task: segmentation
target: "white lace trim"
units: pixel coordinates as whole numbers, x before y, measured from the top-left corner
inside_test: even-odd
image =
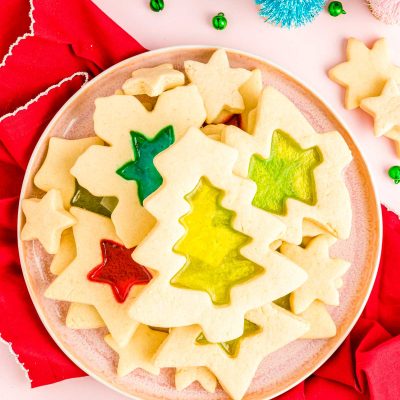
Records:
[[[60,87],[65,83],[70,81],[76,77],[81,76],[85,78],[85,80],[82,86],[88,82],[89,78],[89,74],[86,72],[76,72],[71,75],[70,76],[63,79],[56,84],[49,87],[44,91],[40,93],[34,98],[30,100],[22,106],[19,107],[12,112],[5,114],[1,117],[0,118],[0,122],[9,117],[15,116],[15,115],[21,111],[25,110],[32,104],[36,102],[42,97],[46,96],[49,92],[56,88]]]
[[[35,9],[33,2],[33,0],[29,0],[30,8],[29,15],[30,21],[29,32],[28,32],[21,36],[17,38],[15,42],[10,46],[8,51],[6,55],[3,58],[0,64],[0,68],[4,67],[6,64],[7,59],[12,55],[14,49],[20,42],[28,37],[33,37],[34,35],[34,28],[35,20],[33,14],[33,13]]]
[[[59,87],[65,83],[72,80],[75,76],[82,76],[86,79],[82,86],[88,82],[89,76],[87,72],[77,72],[65,78],[40,93],[34,98],[30,100],[24,105],[19,107],[12,112],[5,114],[0,117],[0,122],[9,117],[15,116],[19,111],[26,110],[29,106],[37,101],[42,97],[47,95],[51,90]],[[23,40],[29,37],[33,37],[35,33],[34,28],[35,20],[33,15],[35,8],[33,2],[33,0],[29,0],[30,8],[29,14],[30,22],[29,32],[17,38],[15,42],[11,44],[7,53],[3,58],[0,64],[0,69],[6,65],[8,58],[12,56],[14,48]]]

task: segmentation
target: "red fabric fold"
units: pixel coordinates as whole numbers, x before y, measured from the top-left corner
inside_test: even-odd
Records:
[[[2,179],[0,187],[0,275],[0,333],[5,340],[12,342],[13,348],[29,372],[33,387],[83,375],[81,371],[62,353],[44,329],[31,302],[21,274],[16,241],[16,222],[18,198],[25,169],[33,149],[44,128],[65,101],[82,86],[86,76],[78,75],[52,90],[27,108],[0,122],[0,172]],[[13,53],[0,68],[0,116],[12,112],[37,96],[43,91],[78,72],[84,72],[90,78],[111,65],[127,57],[146,50],[123,31],[88,0],[71,0],[67,2],[59,0],[34,0],[34,35],[24,39],[13,49]],[[383,254],[377,280],[367,306],[352,332],[339,349],[313,376],[279,398],[283,400],[355,400],[359,399],[392,400],[400,399],[400,296],[399,264],[400,222],[397,216],[383,208],[384,234]],[[8,46],[29,29],[29,0],[3,0],[0,5],[0,58],[8,52]]]

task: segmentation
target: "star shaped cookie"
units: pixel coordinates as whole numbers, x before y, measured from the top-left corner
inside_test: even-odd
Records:
[[[207,113],[207,117],[206,122],[210,124],[215,121],[223,110],[233,113],[239,113],[243,111],[245,107],[239,88],[250,78],[250,71],[240,68],[231,68],[225,50],[221,49],[214,52],[207,64],[202,63],[195,61],[185,61],[184,64],[185,71],[190,81],[197,85],[204,102]]]
[[[217,384],[217,380],[215,376],[208,368],[204,367],[188,367],[184,368],[177,368],[175,374],[175,386],[178,391],[182,391],[188,387],[193,383],[197,381],[206,391],[210,393],[214,393],[216,389]]]
[[[385,85],[380,95],[379,96],[366,98],[361,101],[361,108],[374,118],[374,131],[376,136],[381,136],[386,134],[393,129],[400,129],[400,92],[396,80],[390,79]]]
[[[104,337],[107,344],[119,355],[119,359],[117,371],[118,376],[124,377],[135,370],[135,369],[140,368],[154,375],[158,375],[160,371],[160,368],[154,365],[153,359],[156,352],[162,343],[167,338],[168,333],[152,329],[144,325],[139,325],[129,342],[126,346],[119,346],[110,334]]]
[[[98,137],[91,137],[80,139],[72,140],[55,137],[50,138],[46,157],[43,163],[34,178],[34,184],[39,188],[47,192],[51,189],[58,189],[61,193],[63,200],[64,208],[69,209],[71,200],[75,191],[75,178],[70,174],[70,170],[80,155],[88,148],[93,145],[102,145],[103,141]]]
[[[309,327],[308,323],[276,305],[271,304],[259,309],[248,312],[245,317],[255,324],[261,327],[261,332],[243,339],[239,353],[235,358],[229,357],[216,343],[205,346],[196,344],[196,339],[201,332],[201,328],[196,325],[172,329],[169,336],[160,348],[156,355],[155,364],[161,368],[168,367],[184,368],[190,366],[205,366],[214,374],[225,391],[235,400],[243,397],[249,386],[260,363],[266,356],[305,334]]]
[[[88,274],[95,268],[103,263],[103,259],[101,241],[108,240],[121,245],[121,241],[116,234],[112,223],[110,219],[83,209],[72,207],[69,212],[78,220],[73,230],[76,246],[77,256],[69,266],[50,284],[45,293],[45,297],[58,300],[94,305],[114,339],[121,346],[126,346],[138,326],[137,322],[128,317],[128,310],[144,286],[138,285],[132,286],[125,301],[121,303],[117,300],[110,285],[106,283],[93,282],[88,279]],[[116,271],[116,276],[122,272]]]
[[[22,210],[25,215],[26,221],[21,233],[21,240],[29,240],[38,239],[45,249],[50,254],[56,254],[59,249],[61,237],[64,230],[74,225],[76,221],[74,217],[64,209],[62,196],[60,190],[52,189],[46,193],[42,199],[35,198],[25,199],[22,202]]]
[[[164,64],[150,68],[143,68],[132,72],[132,77],[125,82],[122,87],[123,92],[127,95],[140,95],[145,94],[151,97],[159,96],[164,91],[175,88],[175,87],[184,85],[185,81],[185,77],[183,73],[174,69],[172,64]]]
[[[334,282],[343,275],[350,266],[350,263],[344,260],[331,258],[329,254],[329,247],[337,240],[330,235],[319,235],[311,240],[304,249],[302,247],[287,243],[283,243],[280,249],[281,253],[290,259],[305,270],[308,274],[308,278],[303,285],[296,289],[291,295],[290,300],[291,308],[296,315],[303,312],[316,300],[320,300],[326,304],[335,305],[339,305],[339,293]]]
[[[155,158],[155,165],[164,179],[162,187],[145,200],[144,207],[158,220],[154,228],[132,254],[135,261],[158,271],[158,275],[147,285],[130,310],[130,317],[147,325],[162,327],[174,327],[195,324],[201,325],[206,339],[212,342],[226,342],[242,335],[244,314],[248,311],[289,293],[305,281],[306,275],[300,268],[269,248],[270,244],[284,233],[284,224],[275,217],[250,204],[256,190],[255,183],[232,174],[232,169],[237,157],[237,150],[209,138],[198,129],[190,128],[184,137]],[[223,278],[220,271],[224,271]]]
[[[347,45],[347,61],[336,66],[327,73],[331,79],[342,86],[346,88],[345,105],[346,109],[354,109],[360,106],[362,100],[369,97],[379,96],[386,82],[391,78],[400,83],[400,68],[392,64],[389,54],[388,46],[385,39],[380,39],[376,41],[371,49],[370,49],[362,42],[354,38],[349,38]]]
[[[342,239],[349,237],[351,226],[351,204],[349,194],[344,181],[342,172],[352,159],[351,153],[342,136],[337,132],[317,133],[293,103],[275,88],[267,86],[261,94],[255,113],[253,131],[251,135],[234,126],[227,126],[222,133],[222,141],[239,150],[239,156],[234,169],[238,175],[251,178],[257,185],[257,192],[252,202],[256,206],[278,217],[287,227],[283,240],[292,243],[300,244],[302,240],[302,227],[304,218],[316,221],[330,233]]]
[[[130,131],[140,132],[148,138],[152,138],[165,127],[172,126],[174,130],[175,140],[179,140],[186,132],[189,127],[194,126],[200,127],[203,123],[205,118],[205,112],[202,99],[195,85],[187,85],[170,90],[161,94],[153,110],[149,111],[133,96],[127,96],[115,95],[97,99],[94,117],[94,127],[96,134],[111,146],[92,146],[83,154],[78,159],[71,171],[81,185],[96,196],[112,196],[118,198],[118,202],[111,216],[117,234],[128,249],[135,246],[144,238],[155,222],[153,217],[144,209],[140,203],[136,181],[127,180],[117,174],[117,170],[127,163],[133,160],[133,155]]]

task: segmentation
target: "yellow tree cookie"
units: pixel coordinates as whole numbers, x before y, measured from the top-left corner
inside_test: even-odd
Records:
[[[167,338],[168,333],[152,329],[144,325],[139,325],[129,342],[126,346],[119,346],[110,334],[104,337],[107,344],[119,355],[119,359],[117,371],[118,376],[124,377],[135,370],[135,369],[140,368],[154,375],[158,375],[160,371],[159,367],[155,366],[153,359],[156,352],[162,343]]]
[[[217,380],[215,376],[208,368],[204,367],[188,367],[184,368],[177,368],[175,375],[175,386],[178,391],[182,391],[189,386],[194,382],[199,382],[202,387],[209,393],[214,393],[216,389],[217,384]]]
[[[239,113],[243,111],[245,107],[242,96],[239,91],[240,86],[250,77],[250,71],[240,68],[231,68],[225,50],[219,49],[213,53],[208,63],[206,64],[195,61],[185,61],[184,64],[185,71],[190,81],[197,85],[204,102],[207,113],[207,123],[211,123],[224,118],[218,118],[223,110],[228,111],[230,113]]]
[[[177,140],[184,135],[188,128],[192,126],[200,127],[203,123],[205,118],[205,111],[201,97],[195,85],[174,88],[161,94],[153,110],[149,112],[135,97],[117,95],[97,99],[94,117],[94,126],[96,134],[111,146],[91,146],[78,160],[71,171],[81,185],[97,196],[114,196],[118,198],[118,203],[111,216],[117,233],[126,247],[130,248],[138,244],[152,227],[155,219],[142,207],[139,195],[140,184],[153,183],[152,188],[157,187],[160,177],[153,165],[151,158],[172,141]],[[149,178],[146,174],[139,176],[140,171],[146,171],[150,169],[152,174]],[[172,133],[164,129],[172,126]],[[129,171],[132,181],[128,175]]]
[[[154,228],[132,254],[135,261],[158,271],[158,274],[144,290],[132,306],[130,313],[132,318],[150,326],[173,327],[195,324],[201,325],[208,340],[219,343],[242,335],[244,314],[249,310],[260,306],[292,291],[306,280],[306,275],[300,268],[269,248],[269,244],[283,234],[284,226],[277,218],[251,205],[256,188],[254,182],[231,174],[237,155],[237,150],[209,138],[196,128],[191,128],[183,138],[155,159],[155,164],[165,180],[162,187],[144,201],[144,207],[158,220]]]
[[[302,239],[302,224],[304,218],[315,221],[334,235],[342,239],[349,237],[351,226],[351,203],[342,172],[352,158],[350,151],[342,136],[337,132],[318,134],[292,102],[277,90],[268,86],[263,91],[258,103],[253,134],[248,134],[234,126],[227,126],[223,133],[223,141],[239,150],[239,157],[234,170],[238,175],[252,179],[257,185],[257,192],[252,201],[253,205],[277,216],[286,224],[288,228],[282,240],[299,244]]]
[[[54,280],[45,292],[45,296],[52,299],[92,305],[96,308],[115,341],[121,346],[125,346],[129,341],[139,324],[128,316],[128,310],[144,286],[130,282],[149,281],[139,279],[146,271],[144,267],[131,264],[131,250],[125,249],[115,232],[114,227],[110,219],[83,209],[72,207],[69,211],[78,221],[73,230],[76,243],[77,256],[71,264]],[[124,274],[120,273],[120,268],[124,268]],[[118,263],[114,263],[117,256]]]
[[[26,217],[26,221],[21,233],[21,240],[29,240],[38,239],[45,249],[50,254],[56,254],[59,249],[61,237],[63,231],[75,224],[76,220],[71,214],[64,209],[62,196],[60,191],[55,189],[50,189],[42,199],[36,198],[26,199],[22,200],[22,210]]]
[[[155,364],[161,368],[168,367],[184,368],[190,366],[206,366],[217,378],[222,387],[233,399],[238,400],[243,397],[251,382],[261,361],[268,355],[300,337],[309,329],[308,323],[279,307],[271,304],[259,309],[248,312],[246,318],[259,327],[260,331],[253,335],[241,338],[239,351],[235,357],[230,356],[223,350],[219,344],[213,344],[203,345],[199,344],[197,339],[202,332],[201,328],[196,325],[172,329],[167,339],[160,348],[156,355]]]
[[[139,69],[132,72],[132,77],[125,82],[122,87],[123,92],[128,95],[140,95],[145,94],[151,97],[159,96],[161,93],[169,89],[184,85],[185,81],[185,77],[183,73],[174,69],[172,64],[162,64],[155,67]]]
[[[387,43],[385,39],[380,39],[376,41],[371,50],[362,42],[354,38],[349,38],[347,45],[347,61],[336,66],[329,71],[329,78],[346,88],[345,105],[346,109],[354,109],[360,106],[362,100],[369,97],[378,96],[381,92],[387,80],[393,78],[400,84],[400,68],[392,64],[390,57]]]
[[[70,170],[80,155],[88,148],[93,145],[102,145],[103,141],[97,137],[90,137],[81,139],[71,140],[56,137],[52,137],[49,141],[48,149],[46,157],[43,163],[34,178],[34,184],[39,188],[47,192],[51,189],[58,189],[61,193],[63,200],[64,208],[69,209],[71,200],[75,191],[75,178],[70,174]]]
[[[316,300],[320,300],[326,304],[335,305],[339,305],[339,293],[335,284],[336,280],[342,276],[350,266],[350,263],[344,260],[331,258],[329,254],[329,247],[337,240],[330,235],[319,235],[311,240],[305,248],[287,243],[283,243],[280,249],[281,253],[290,259],[306,271],[308,275],[306,282],[292,293],[290,299],[291,308],[296,315],[303,312]]]

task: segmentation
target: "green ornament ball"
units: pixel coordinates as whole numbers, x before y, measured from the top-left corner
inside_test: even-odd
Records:
[[[158,12],[164,9],[164,0],[151,0],[150,3],[150,7],[152,11],[157,12]]]
[[[400,166],[393,166],[388,170],[388,174],[391,179],[393,179],[394,183],[396,184],[400,183]]]
[[[337,1],[331,1],[328,7],[329,14],[332,16],[336,17],[342,14],[346,14],[346,12],[343,8],[343,6],[341,2]]]
[[[224,13],[221,12],[219,13],[213,17],[212,22],[213,25],[215,29],[219,30],[223,30],[226,28],[227,24],[227,20],[225,16],[224,17]]]

